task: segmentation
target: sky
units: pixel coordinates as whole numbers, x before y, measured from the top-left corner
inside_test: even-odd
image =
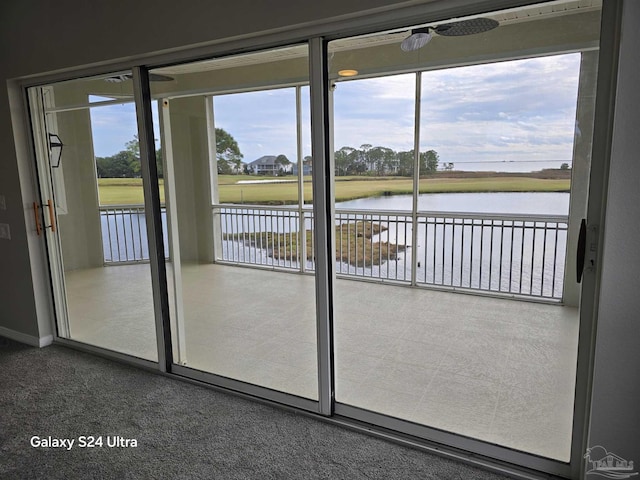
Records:
[[[421,83],[420,147],[422,151],[434,149],[439,155],[441,164],[452,162],[456,170],[532,171],[571,162],[574,134],[579,133],[575,120],[580,54],[567,54],[546,57],[453,68],[423,73]],[[364,144],[387,147],[399,151],[413,149],[415,73],[338,82],[334,94],[334,144],[336,150],[344,146],[357,148]],[[287,88],[214,96],[214,115],[216,127],[223,128],[235,138],[247,163],[265,155],[285,155],[293,162],[297,157],[295,89]],[[134,104],[92,108],[94,145],[96,156],[112,155],[123,149],[136,132]],[[302,87],[303,156],[311,154],[308,87]],[[159,131],[155,114],[156,139]]]

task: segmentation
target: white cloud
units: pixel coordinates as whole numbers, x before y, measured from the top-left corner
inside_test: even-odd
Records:
[[[437,149],[442,161],[460,162],[479,161],[504,162],[554,160],[570,161],[575,128],[575,110],[580,59],[579,53],[426,72],[422,74],[421,122],[421,149]],[[413,83],[416,79],[412,74],[394,77],[350,82],[348,95],[335,97],[336,121],[336,147],[347,145],[356,147],[363,143],[388,146],[397,150],[411,148],[413,129]]]

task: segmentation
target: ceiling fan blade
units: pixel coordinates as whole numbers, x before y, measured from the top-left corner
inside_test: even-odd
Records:
[[[438,35],[445,36],[462,36],[475,34],[485,32],[493,29],[499,26],[499,22],[493,19],[485,18],[473,18],[475,19],[464,20],[459,22],[455,22],[439,25],[435,27],[435,31]]]
[[[130,74],[122,74],[119,75],[108,77],[104,79],[106,82],[113,83],[121,83],[132,79],[134,75]],[[149,81],[154,82],[162,82],[173,81],[175,78],[159,74],[149,73]]]

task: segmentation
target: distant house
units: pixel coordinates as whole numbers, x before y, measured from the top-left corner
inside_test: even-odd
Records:
[[[271,175],[276,176],[281,170],[286,173],[290,173],[292,169],[292,165],[283,165],[276,162],[277,156],[273,155],[265,155],[247,164],[247,167],[252,173],[260,175]]]

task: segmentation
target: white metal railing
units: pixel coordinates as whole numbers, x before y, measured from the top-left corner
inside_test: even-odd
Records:
[[[480,214],[449,212],[416,212],[415,219],[410,211],[382,211],[335,209],[336,273],[340,276],[509,294],[522,295],[553,300],[562,300],[568,223],[567,216]],[[299,206],[271,206],[215,205],[213,209],[217,251],[215,261],[305,272],[314,271],[313,211]],[[149,260],[144,205],[100,206],[104,257],[105,264],[145,262]],[[166,235],[166,211],[162,209],[165,237],[165,257],[169,256]]]
[[[220,252],[216,252],[216,260],[238,263],[304,271],[314,271],[313,253],[313,212],[309,209],[301,209],[297,206],[255,206],[225,205],[223,206],[214,206],[214,215],[219,215],[219,219],[214,225],[215,234],[219,235],[219,243],[222,247]],[[297,235],[301,228],[300,215],[304,221],[304,237]]]
[[[145,205],[108,205],[110,206],[99,206],[102,234],[104,264],[149,262],[149,256],[146,227]],[[165,256],[168,257],[168,244],[166,234],[166,210],[162,207],[163,230],[165,234]]]
[[[445,212],[417,212],[415,219],[410,211],[380,211],[335,209],[336,239],[336,271],[338,275],[388,281],[529,296],[554,300],[562,300],[568,220],[565,216],[481,214]],[[216,254],[217,261],[291,270],[313,271],[313,215],[311,210],[292,207],[217,205],[212,208],[218,219],[215,226],[221,248]],[[298,234],[302,223],[305,230],[303,235]],[[414,222],[417,230],[414,235]]]

